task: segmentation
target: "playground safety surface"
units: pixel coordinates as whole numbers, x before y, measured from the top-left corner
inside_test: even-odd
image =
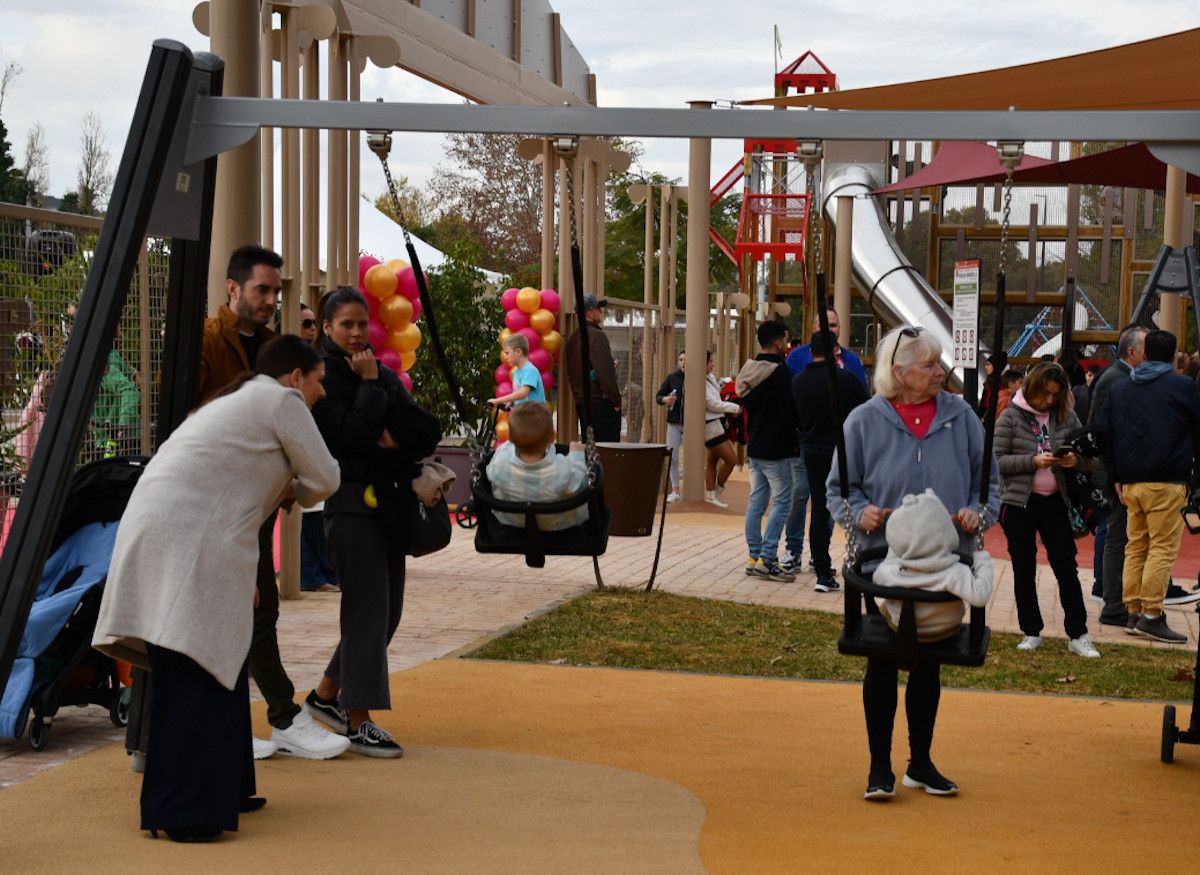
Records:
[[[410,564],[404,620],[389,653],[397,711],[377,715],[407,748],[404,760],[386,763],[352,756],[321,764],[276,758],[259,764],[260,791],[271,799],[265,811],[244,817],[242,833],[204,851],[150,840],[136,830],[138,784],[114,729],[101,709],[66,709],[55,722],[47,751],[32,753],[24,740],[0,744],[0,857],[16,871],[114,870],[134,861],[186,870],[262,870],[402,864],[404,871],[734,871],[797,871],[818,863],[846,869],[886,861],[890,868],[939,870],[985,860],[992,868],[1125,868],[1129,843],[1113,844],[1115,835],[1152,836],[1157,861],[1183,864],[1190,836],[1161,829],[1157,813],[1194,800],[1200,781],[1200,749],[1182,746],[1172,767],[1156,760],[1162,710],[1159,704],[946,691],[934,754],[941,768],[963,786],[963,796],[948,801],[905,790],[886,806],[865,803],[866,748],[858,686],[438,659],[511,627],[594,585],[589,559],[552,559],[545,570],[526,569],[520,557],[480,556],[461,530],[447,551]],[[841,595],[814,593],[808,573],[791,585],[751,579],[742,574],[744,484],[733,482],[729,511],[685,503],[671,506],[658,585],[669,592],[840,612]],[[319,677],[337,636],[337,595],[314,594],[282,605],[280,649],[301,697]],[[653,539],[615,539],[601,565],[609,585],[639,586],[649,573]],[[1016,630],[1010,568],[997,551],[999,578],[988,621],[998,631]],[[1039,588],[1048,636],[1062,633],[1053,576],[1040,567]],[[1135,640],[1095,622],[1097,604],[1087,601],[1096,644]],[[1172,609],[1171,625],[1187,630],[1195,647],[1196,613]],[[894,765],[903,769],[904,737],[902,710]],[[255,704],[257,732],[266,734],[262,703]]]

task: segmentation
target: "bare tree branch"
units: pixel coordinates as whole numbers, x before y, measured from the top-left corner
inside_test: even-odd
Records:
[[[80,213],[97,216],[106,204],[112,183],[112,174],[108,172],[110,157],[107,140],[104,134],[101,121],[97,114],[90,112],[84,116],[81,125],[81,155],[77,178]]]
[[[27,133],[25,147],[23,171],[27,193],[32,204],[40,207],[49,187],[48,148],[45,139],[45,129],[39,121]]]
[[[12,83],[24,71],[19,63],[15,61],[10,61],[5,64],[2,74],[0,72],[0,112],[2,112],[4,100],[8,89]]]

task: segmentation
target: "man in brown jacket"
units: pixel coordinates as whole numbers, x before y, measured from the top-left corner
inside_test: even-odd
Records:
[[[588,329],[589,355],[591,363],[589,394],[591,398],[591,422],[596,440],[603,442],[619,442],[621,435],[621,397],[610,343],[603,330],[604,309],[608,301],[587,293],[584,297],[584,321],[581,327]],[[584,376],[582,372],[580,330],[575,330],[566,341],[566,362],[568,377],[577,408],[582,405]]]
[[[242,371],[253,370],[260,347],[274,335],[267,326],[274,317],[281,288],[282,259],[277,253],[255,244],[237,248],[229,260],[226,283],[229,300],[204,325],[198,395],[200,405],[214,396]],[[268,721],[272,727],[271,741],[254,738],[256,759],[278,753],[310,759],[326,759],[343,753],[349,745],[348,739],[324,731],[294,702],[295,691],[280,659],[276,627],[279,614],[279,593],[275,575],[273,537],[276,514],[272,513],[259,530],[259,558],[256,581],[258,593],[249,658],[249,670],[268,705]]]

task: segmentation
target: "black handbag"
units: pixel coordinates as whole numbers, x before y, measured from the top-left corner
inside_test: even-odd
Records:
[[[1093,483],[1090,474],[1072,469],[1064,469],[1068,500],[1072,508],[1078,515],[1087,532],[1080,532],[1075,525],[1077,537],[1089,533],[1094,533],[1101,523],[1106,519],[1112,508],[1102,489]]]
[[[424,556],[442,549],[449,545],[452,535],[452,526],[448,504],[445,497],[440,497],[433,506],[428,507],[418,499],[414,497],[415,510],[409,532],[407,555],[414,557]]]

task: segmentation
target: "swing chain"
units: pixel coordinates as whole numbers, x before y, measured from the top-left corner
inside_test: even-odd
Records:
[[[1010,228],[1013,175],[1016,168],[1024,158],[1024,141],[997,141],[997,147],[998,159],[1005,169],[1002,223],[1001,228],[1001,244],[999,266],[1000,274],[1006,274],[1007,246]]]
[[[842,497],[842,518],[841,523],[846,535],[846,564],[852,566],[857,562],[858,547],[858,530],[853,521],[853,512],[848,497]]]
[[[578,149],[578,141],[573,138],[555,138],[554,148],[563,160],[566,173],[566,195],[568,202],[567,212],[570,240],[572,247],[578,247],[578,237],[575,190],[575,159]],[[587,478],[587,485],[589,489],[594,487],[596,480],[596,471],[599,464],[598,452],[596,447],[594,431],[589,417],[584,437]],[[579,331],[587,331],[586,314],[579,313],[575,315],[579,322]],[[588,379],[588,375],[583,375],[583,379]]]
[[[809,251],[814,272],[820,272],[820,266],[823,223],[819,206],[819,186],[817,168],[823,157],[823,143],[819,141],[800,141],[796,150],[806,169],[806,180],[805,191],[807,195],[807,204],[806,208],[813,231]],[[814,222],[811,214],[815,203],[817,207],[817,215]]]

